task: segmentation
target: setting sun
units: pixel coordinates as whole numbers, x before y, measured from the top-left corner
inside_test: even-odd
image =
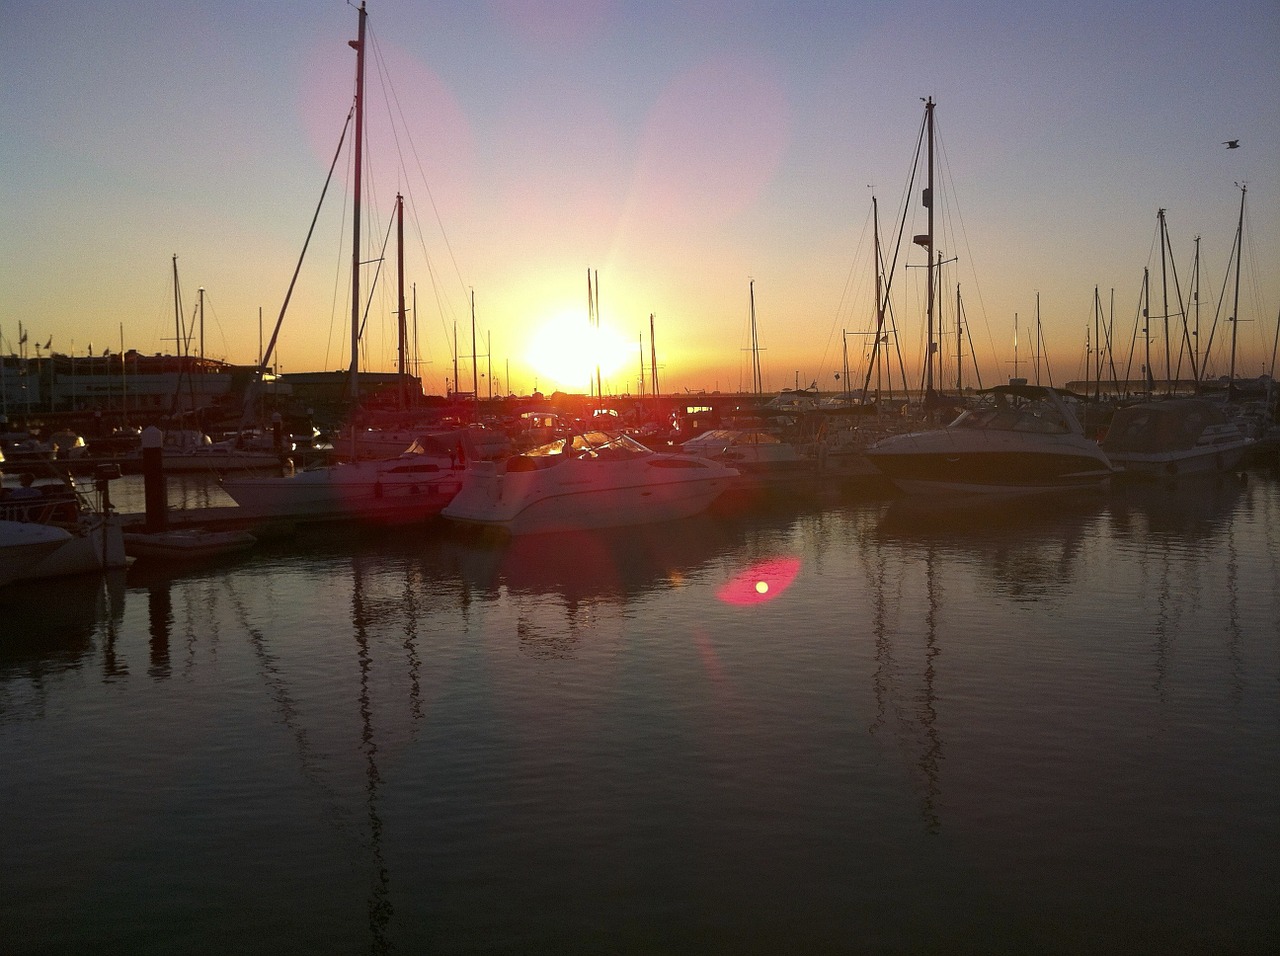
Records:
[[[587,392],[594,378],[598,367],[606,392],[626,391],[631,385],[612,381],[614,376],[630,362],[638,363],[638,343],[629,343],[609,326],[591,327],[585,317],[562,315],[551,320],[535,333],[528,346],[527,360],[538,377],[538,388],[544,392],[558,389]]]

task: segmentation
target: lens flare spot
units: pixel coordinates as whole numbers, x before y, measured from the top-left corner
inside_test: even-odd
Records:
[[[719,599],[725,603],[742,606],[762,603],[777,598],[786,591],[798,573],[800,566],[799,558],[777,558],[756,564],[737,575],[723,586],[718,593]]]

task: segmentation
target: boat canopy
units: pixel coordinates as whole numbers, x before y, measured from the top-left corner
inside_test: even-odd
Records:
[[[1207,427],[1227,423],[1226,413],[1217,405],[1206,400],[1189,398],[1157,402],[1150,402],[1117,409],[1102,444],[1104,451],[1146,453],[1188,450],[1195,447]]]

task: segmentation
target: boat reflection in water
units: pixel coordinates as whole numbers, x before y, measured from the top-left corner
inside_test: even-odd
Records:
[[[127,669],[115,654],[115,641],[122,623],[126,590],[124,569],[113,569],[105,572],[17,582],[0,592],[0,672],[10,677],[22,672],[29,677],[54,673],[83,665],[101,650],[104,677],[114,676]]]

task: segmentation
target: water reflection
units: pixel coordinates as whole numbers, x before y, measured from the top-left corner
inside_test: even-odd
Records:
[[[375,736],[370,688],[371,673],[373,665],[368,630],[369,622],[363,594],[362,560],[353,560],[351,610],[359,680],[360,747],[365,759],[365,792],[372,874],[369,899],[367,903],[372,953],[383,953],[391,951],[387,932],[394,910],[390,895],[390,873],[384,857],[382,844],[383,824],[379,808],[379,790],[382,782],[378,764],[378,744]]]
[[[33,676],[81,666],[95,649],[95,638],[102,635],[103,675],[109,679],[127,673],[127,665],[117,653],[116,640],[124,611],[126,589],[124,571],[116,570],[107,573],[28,581],[9,586],[0,592],[0,616],[3,620],[3,638],[0,642],[0,676],[22,673]]]
[[[950,557],[961,557],[976,576],[986,582],[994,593],[1029,602],[1068,595],[1074,587],[1083,545],[1106,509],[1106,499],[1097,495],[1078,495],[1062,498],[951,502],[932,502],[915,499],[897,499],[888,506],[881,521],[880,534],[884,540],[916,551],[935,549]]]
[[[741,540],[741,524],[702,516],[677,523],[600,531],[526,536],[491,542],[455,538],[461,573],[478,590],[492,594],[503,588],[514,594],[557,595],[568,609],[599,602],[622,605],[648,591],[675,587],[716,555]]]
[[[1275,712],[1274,628],[1280,494],[1253,485],[1192,493],[1139,488],[1077,504],[945,512],[877,501],[632,531],[488,543],[427,528],[391,531],[316,530],[264,545],[226,566],[50,583],[43,601],[4,592],[0,614],[64,633],[23,658],[0,646],[0,721],[15,775],[15,812],[35,823],[19,852],[45,859],[15,906],[30,927],[64,911],[73,952],[106,935],[96,919],[128,892],[120,918],[164,938],[165,926],[190,925],[190,885],[244,938],[264,927],[261,949],[410,951],[426,937],[545,951],[591,949],[584,927],[663,926],[648,948],[817,949],[866,925],[881,939],[903,931],[898,912],[921,921],[901,948],[927,952],[1014,922],[1088,949],[1076,922],[1098,915],[1105,931],[1127,945],[1194,899],[1205,913],[1258,906],[1269,864],[1267,775]],[[54,892],[81,857],[95,801],[148,853],[100,854],[91,873],[123,873],[118,897],[85,880],[65,908]],[[1149,902],[1149,886],[1127,887],[1136,860],[1180,858],[1171,880],[1196,892]],[[46,681],[42,675],[72,666],[91,679]],[[281,910],[308,913],[312,926],[289,925]],[[746,929],[728,941],[715,933],[729,923]],[[267,833],[277,862],[258,858]],[[778,905],[799,916],[777,928]]]
[[[1249,484],[1248,479],[1233,475],[1190,476],[1176,481],[1138,482],[1119,484],[1108,500],[1116,534],[1129,538],[1153,535],[1173,541],[1182,540],[1198,545],[1229,522]]]
[[[1239,648],[1241,638],[1238,561],[1235,540],[1237,526],[1253,507],[1248,480],[1236,475],[1212,475],[1123,485],[1111,499],[1112,532],[1119,547],[1134,560],[1138,590],[1154,603],[1152,622],[1152,688],[1161,704],[1169,703],[1170,676],[1184,650],[1178,645],[1186,640],[1190,621],[1204,620],[1206,626],[1226,626],[1227,650],[1233,671],[1232,694],[1237,700],[1243,695]]]

